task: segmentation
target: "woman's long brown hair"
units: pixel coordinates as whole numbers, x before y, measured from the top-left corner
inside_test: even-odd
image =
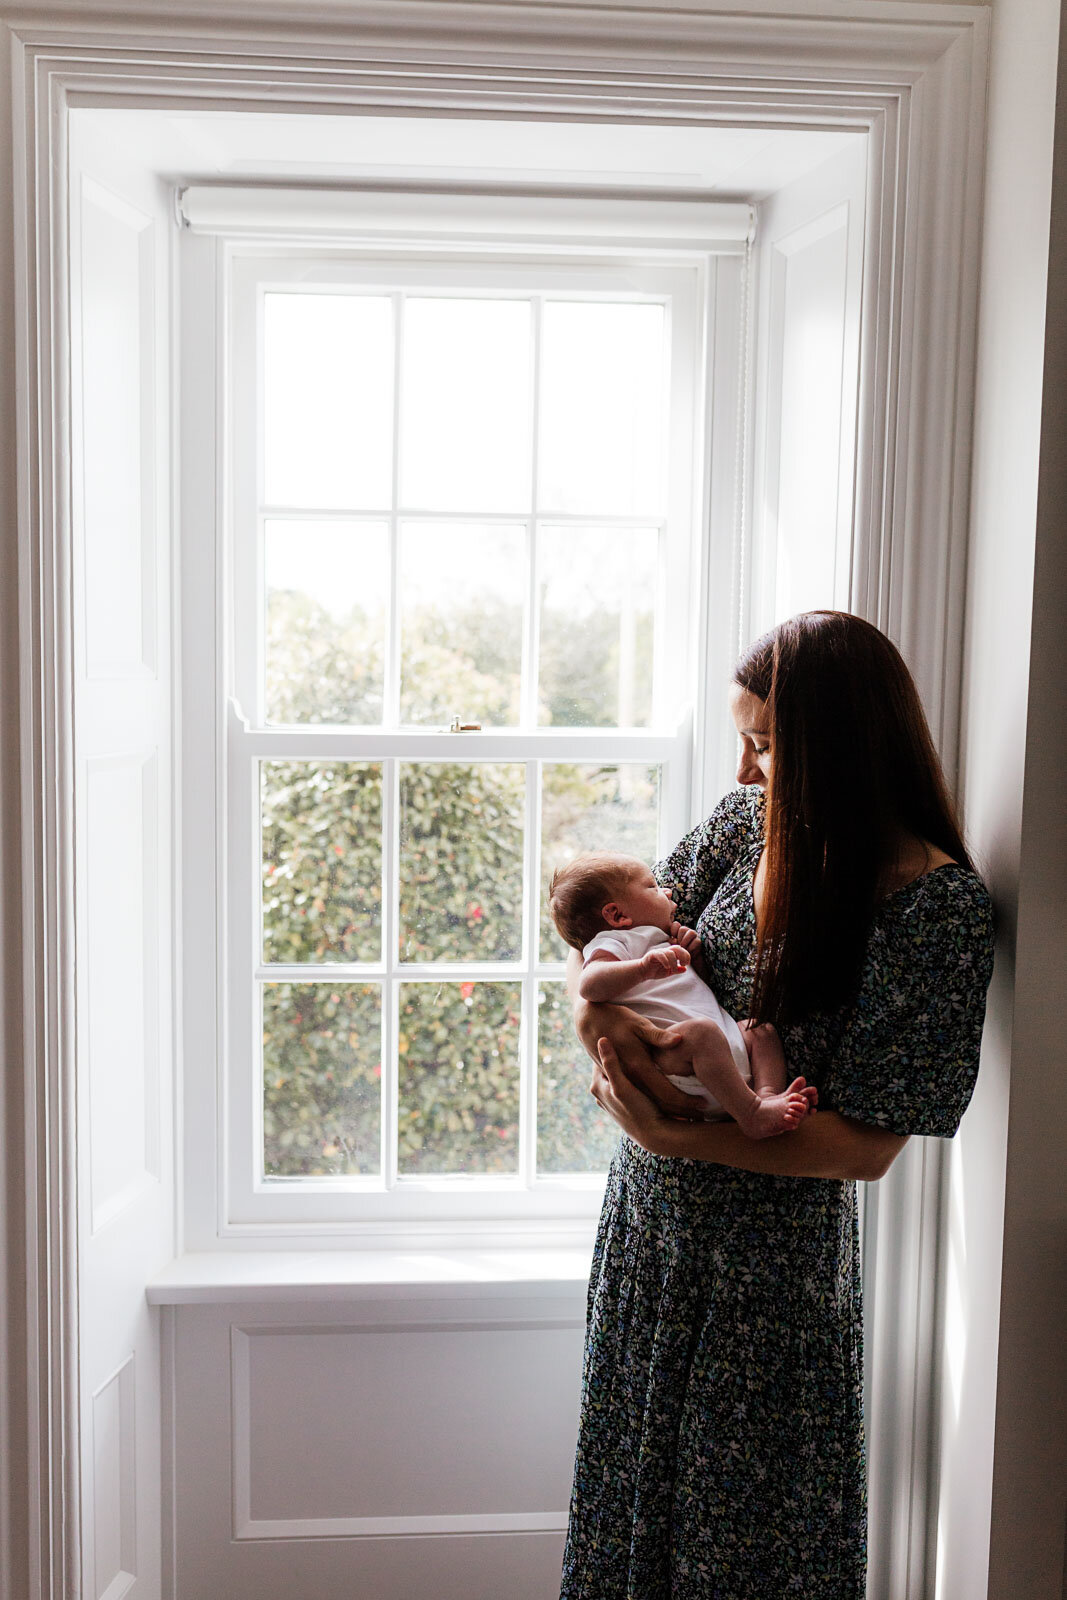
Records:
[[[742,657],[734,673],[736,683],[768,704],[772,754],[765,832],[767,862],[751,1011],[760,1020],[787,1024],[815,1011],[831,1010],[855,998],[872,916],[888,885],[904,831],[939,848],[963,866],[971,866],[915,684],[899,652],[886,636],[865,620],[842,612],[814,611],[794,617],[757,640]]]

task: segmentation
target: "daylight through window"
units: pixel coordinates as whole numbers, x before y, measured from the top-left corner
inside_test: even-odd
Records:
[[[563,988],[565,950],[547,915],[545,890],[553,868],[584,848],[620,848],[652,860],[659,850],[665,800],[686,769],[685,737],[663,675],[686,630],[668,626],[673,479],[693,468],[672,399],[672,345],[678,313],[671,296],[598,284],[581,292],[446,280],[426,287],[289,280],[274,263],[246,262],[235,294],[237,340],[255,330],[255,355],[234,384],[234,659],[239,722],[230,741],[234,863],[247,862],[249,915],[230,919],[238,953],[233,970],[252,1006],[246,1053],[256,1105],[255,1186],[328,1185],[389,1193],[458,1183],[533,1188],[603,1172],[618,1133],[592,1101]]]

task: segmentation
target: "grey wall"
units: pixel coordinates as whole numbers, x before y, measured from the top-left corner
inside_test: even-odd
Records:
[[[982,271],[962,764],[968,831],[999,908],[1000,940],[979,1090],[951,1155],[944,1279],[945,1340],[942,1399],[942,1476],[938,1539],[938,1600],[1058,1600],[1062,1593],[1065,1471],[1064,1375],[1061,1346],[1067,1228],[1062,1179],[1062,1131],[1055,1110],[1065,1080],[1067,1015],[1064,1001],[1067,815],[1065,804],[1063,625],[1067,558],[1064,542],[1064,240],[1067,161],[1061,156],[1053,179],[1053,139],[1067,134],[1067,105],[1056,110],[1060,0],[998,0],[993,15],[987,184]],[[1052,253],[1049,249],[1050,201],[1055,209]]]
[[[1067,18],[1061,17],[1058,55],[1060,92],[1055,130],[1030,652],[1016,951],[1016,984],[1009,1114],[989,1596],[1059,1597],[1064,1590],[1067,1499],[1067,1365],[1064,1336],[1067,1313],[1067,1185],[1064,1180],[1065,1128],[1056,1112],[1067,1086],[1067,515],[1067,98]]]

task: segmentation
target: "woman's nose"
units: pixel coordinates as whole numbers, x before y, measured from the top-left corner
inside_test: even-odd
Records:
[[[747,749],[743,749],[739,761],[737,772],[737,781],[741,784],[751,784],[757,781],[760,775],[758,764],[753,756]]]

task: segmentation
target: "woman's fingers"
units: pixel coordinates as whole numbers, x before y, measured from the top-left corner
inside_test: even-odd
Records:
[[[689,1120],[701,1120],[702,1114],[695,1099],[672,1085],[649,1058],[632,1052],[621,1058],[611,1038],[601,1035],[596,1044],[598,1059],[595,1063],[591,1091],[594,1097],[619,1120],[618,1111],[621,1103],[631,1106],[644,1102],[644,1112],[653,1111]],[[667,1030],[654,1030],[660,1034],[675,1039]]]
[[[676,1029],[661,1029],[621,1005],[589,1005],[584,1010],[581,1031],[582,1041],[594,1063],[594,1085],[599,1071],[599,1040],[608,1038],[620,1069],[647,1099],[653,1102],[653,1108],[675,1117],[693,1120],[700,1118],[694,1099],[674,1087],[659,1070],[650,1053],[651,1049],[668,1048],[681,1042],[682,1035]]]
[[[634,1014],[633,1035],[654,1049],[668,1049],[681,1042],[682,1034],[675,1028],[662,1029],[647,1019]]]
[[[599,1087],[600,1093],[596,1096],[607,1109],[614,1109],[616,1116],[620,1111],[643,1119],[656,1114],[656,1108],[649,1104],[649,1098],[632,1081],[620,1060],[609,1038],[603,1037],[598,1040],[599,1072]],[[595,1072],[594,1083],[598,1082]]]
[[[694,1120],[701,1120],[703,1113],[696,1100],[671,1084],[655,1063],[642,1059],[619,1062],[619,1068],[633,1085],[661,1110],[673,1116]]]
[[[597,1042],[598,1065],[602,1074],[610,1081],[621,1072],[617,1054],[611,1040],[606,1037],[600,1037]]]
[[[625,1076],[613,1045],[607,1037],[601,1037],[597,1042],[597,1054],[590,1091],[594,1097],[605,1109],[611,1109],[611,1102],[616,1096],[616,1086]]]

